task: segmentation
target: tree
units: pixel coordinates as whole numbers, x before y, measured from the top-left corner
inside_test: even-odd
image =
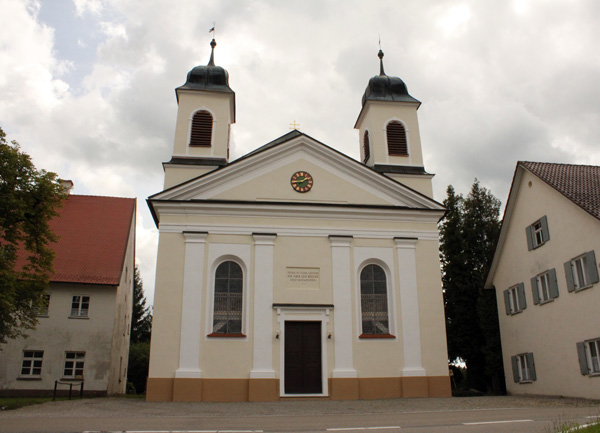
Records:
[[[152,315],[148,306],[147,308],[143,288],[143,283],[139,271],[136,265],[135,269],[134,280],[131,336],[129,353],[128,372],[128,381],[133,387],[134,392],[140,394],[145,393],[147,376],[148,376],[149,366],[150,341],[152,322]]]
[[[15,141],[7,142],[5,132],[0,128],[0,344],[17,337],[26,335],[26,330],[35,328],[37,323],[36,309],[42,306],[42,296],[50,281],[54,255],[50,244],[57,239],[49,227],[49,221],[57,215],[57,211],[66,195],[55,173],[38,170],[32,162],[30,156],[20,150],[19,144]]]
[[[455,193],[453,186],[447,187],[447,197],[444,204],[448,210],[447,216],[440,226],[440,251],[447,331],[448,350],[450,361],[461,358],[467,365],[466,386],[477,390],[497,393],[501,392],[503,370],[496,301],[494,291],[483,289],[493,256],[500,229],[499,213],[501,204],[486,188],[482,188],[476,179],[467,198]]]
[[[132,312],[131,343],[146,342],[150,342],[152,322],[152,315],[149,307],[146,306],[146,300],[143,289],[143,283],[137,266],[136,265],[134,276],[133,301]]]

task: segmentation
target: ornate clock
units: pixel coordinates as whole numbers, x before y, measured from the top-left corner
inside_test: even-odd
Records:
[[[291,185],[294,190],[301,193],[308,192],[312,188],[313,184],[313,180],[312,176],[308,173],[304,171],[298,171],[292,175],[291,180]]]

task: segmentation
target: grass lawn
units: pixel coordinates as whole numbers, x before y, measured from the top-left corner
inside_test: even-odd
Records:
[[[47,402],[52,401],[52,397],[0,397],[0,410],[12,410],[31,405],[44,403]],[[66,400],[66,397],[58,397],[57,400]]]

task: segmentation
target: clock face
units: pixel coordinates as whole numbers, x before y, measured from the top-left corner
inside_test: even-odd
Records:
[[[312,188],[313,184],[313,180],[312,176],[308,173],[304,171],[298,171],[292,175],[291,180],[291,184],[293,189],[297,191],[302,193],[307,192]]]

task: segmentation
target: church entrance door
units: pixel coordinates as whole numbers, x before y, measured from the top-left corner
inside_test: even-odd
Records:
[[[311,321],[285,321],[285,374],[285,394],[318,394],[322,393],[322,367],[321,344],[321,322]]]

